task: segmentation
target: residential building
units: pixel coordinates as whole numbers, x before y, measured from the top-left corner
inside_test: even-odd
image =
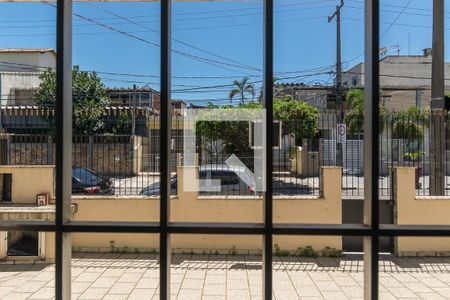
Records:
[[[44,69],[56,67],[56,53],[53,49],[41,48],[0,48],[0,92],[2,96],[0,102],[0,106],[11,105],[34,105],[33,96],[40,83],[39,75]]]
[[[306,85],[302,83],[284,83],[282,84],[275,84],[275,87],[274,87],[276,95],[286,95],[291,97],[296,100],[301,100],[317,108],[322,112],[328,111],[330,109],[335,109],[335,98],[333,94],[333,86],[313,85]]]
[[[431,93],[431,80],[432,58],[432,50],[429,48],[423,50],[423,55],[390,55],[383,57],[380,61],[380,86],[384,93],[384,100],[387,107],[393,110],[405,110],[412,106],[424,107],[430,105]],[[345,89],[358,88],[363,88],[365,84],[364,74],[365,70],[365,63],[359,63],[343,73],[342,78],[343,85]],[[446,91],[450,93],[450,63],[445,63]]]
[[[151,88],[147,87],[136,88],[138,89],[128,88],[107,88],[107,96],[109,97],[112,106],[127,106],[144,107],[153,108],[155,103],[159,103],[159,93]]]

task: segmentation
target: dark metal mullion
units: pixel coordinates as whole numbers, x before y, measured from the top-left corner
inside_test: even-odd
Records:
[[[71,213],[71,189],[72,179],[71,175],[72,165],[72,0],[57,0],[57,7],[56,42],[57,53],[56,64],[56,171],[56,209],[55,216],[56,220],[55,245],[55,296],[56,300],[70,299],[71,295],[71,244],[70,233],[63,232],[63,228],[64,224],[70,221]]]
[[[362,224],[274,224],[273,229],[273,235],[307,235],[330,236],[372,236],[372,231],[369,227]],[[185,234],[238,234],[261,235],[265,233],[264,224],[244,223],[207,223],[201,222],[197,223],[185,222],[180,223],[171,223],[168,227],[168,233]],[[83,221],[76,221],[65,224],[62,228],[63,232],[68,232],[91,233],[96,232],[100,233],[104,232],[113,233],[121,232],[134,233],[159,233],[160,229],[159,222],[125,222]],[[425,236],[446,237],[450,236],[450,225],[408,225],[380,224],[379,236],[402,236],[423,237]],[[51,221],[34,221],[12,220],[5,220],[0,222],[0,231],[27,231],[56,232],[56,225]]]
[[[264,300],[272,299],[272,268],[273,212],[273,185],[272,181],[273,153],[273,80],[273,0],[264,0],[264,7],[263,19],[264,33],[264,106],[266,114],[265,134],[265,157],[265,182],[266,190],[264,194],[264,233],[263,260],[263,290]]]
[[[365,189],[364,214],[364,224],[370,227],[371,231],[371,236],[364,237],[364,295],[365,299],[378,299],[378,264],[379,256],[378,252],[380,235],[379,226],[379,124],[379,92],[379,0],[365,0],[365,90],[364,113],[364,132],[365,136],[364,151],[364,185]]]
[[[171,114],[170,110],[171,106],[171,48],[171,32],[170,28],[171,18],[171,0],[161,0],[160,9],[161,17],[161,32],[160,41],[161,47],[160,60],[161,76],[160,80],[161,84],[160,91],[160,178],[161,185],[160,192],[160,299],[170,299],[170,240],[168,228],[170,217],[170,188],[171,166],[171,149],[170,145],[171,137]]]

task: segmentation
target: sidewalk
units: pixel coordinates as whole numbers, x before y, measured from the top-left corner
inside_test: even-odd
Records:
[[[260,256],[244,255],[207,255],[175,254],[173,258],[171,271],[172,299],[261,299],[261,267]],[[157,254],[76,253],[73,258],[72,281],[73,299],[158,299],[159,269]],[[274,290],[274,299],[280,300],[299,299],[363,299],[363,263],[361,255],[348,255],[342,258],[315,258],[275,257],[273,266]],[[387,255],[381,256],[380,267],[380,299],[450,299],[450,258],[436,257],[399,258]],[[54,265],[0,265],[0,299],[53,299],[54,287]]]

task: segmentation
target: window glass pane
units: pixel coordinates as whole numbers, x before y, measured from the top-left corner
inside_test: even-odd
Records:
[[[39,108],[37,99],[42,77],[46,70],[54,70],[56,66],[55,36],[56,30],[55,26],[56,12],[49,4],[39,3],[4,3],[0,4],[0,39],[2,46],[0,50],[0,228],[7,223],[12,223],[29,225],[34,222],[53,223],[55,219],[54,152],[54,107]],[[49,232],[23,231],[16,228],[0,231],[0,299],[22,299],[34,297],[43,298],[54,295],[54,270],[50,263],[54,262],[54,234]]]
[[[55,273],[53,263],[55,258],[54,249],[54,233],[40,232],[16,231],[0,231],[0,257],[2,261],[0,265],[0,276],[1,280],[0,287],[0,294],[2,299],[30,299],[34,298],[41,299],[52,299],[55,293],[54,284]]]
[[[174,2],[172,20],[172,101],[174,109],[172,113],[172,138],[174,146],[172,154],[176,163],[178,194],[171,207],[172,221],[212,222],[261,222],[262,213],[262,180],[264,176],[261,172],[263,167],[263,139],[266,135],[262,133],[264,112],[263,108],[262,73],[263,51],[262,2],[239,2]]]
[[[73,108],[74,114],[73,131],[72,174],[75,182],[72,187],[73,201],[77,208],[73,215],[73,220],[110,221],[157,221],[159,217],[159,197],[160,191],[159,178],[160,160],[159,145],[160,133],[159,106],[160,70],[160,49],[159,45],[160,7],[159,2],[106,2],[102,3],[88,2],[74,2],[73,51],[74,77],[73,82]]]
[[[273,262],[274,294],[276,298],[287,299],[315,298],[322,299],[363,299],[364,290],[363,286],[364,270],[362,253],[343,252],[341,247],[343,238],[339,236],[274,236]]]
[[[450,212],[448,182],[448,116],[445,110],[445,102],[437,100],[450,92],[449,72],[450,68],[448,51],[444,49],[444,40],[449,38],[447,19],[447,13],[439,18],[439,14],[448,8],[448,1],[410,1],[406,3],[385,0],[381,2],[380,53],[380,118],[380,169],[386,189],[391,190],[387,197],[382,197],[380,204],[380,223],[402,225],[416,225],[422,228],[428,225],[450,225],[450,221],[446,216]],[[450,237],[393,237],[390,242],[395,245],[390,252],[400,256],[385,264],[393,266],[405,275],[388,274],[380,278],[380,291],[382,287],[394,297],[429,297],[438,299],[444,295],[442,289],[433,286],[442,286],[448,264],[448,258],[450,247]],[[442,32],[444,37],[433,38],[433,24],[434,18],[441,21]],[[445,3],[445,8],[433,7],[433,3]],[[434,72],[441,68],[444,73]],[[421,274],[413,272],[421,269]]]
[[[208,298],[256,299],[262,299],[262,283],[261,254],[262,238],[258,236],[228,235],[226,239],[221,235],[192,235],[171,235],[171,242],[173,254],[171,268],[172,294],[171,298],[176,299],[195,298],[193,299]]]
[[[72,233],[73,248],[72,257],[72,298],[79,299],[106,299],[110,298],[121,299],[151,299],[158,296],[159,290],[159,266],[158,262],[159,240],[158,235],[116,233],[112,234],[98,233]]]

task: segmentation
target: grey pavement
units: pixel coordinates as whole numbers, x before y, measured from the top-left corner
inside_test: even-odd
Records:
[[[172,299],[261,299],[262,292],[261,275],[261,257],[256,255],[213,255],[175,254],[172,259],[171,274],[171,287]],[[72,262],[72,299],[158,299],[159,277],[158,257],[154,254],[75,253]],[[363,299],[363,266],[362,255],[350,254],[340,258],[320,258],[274,257],[273,272],[273,298],[277,300],[302,299]],[[400,258],[382,254],[380,264],[380,299],[450,299],[450,258],[435,257]],[[54,299],[54,265],[39,264],[33,265],[12,265],[2,264],[0,268],[0,299]]]

